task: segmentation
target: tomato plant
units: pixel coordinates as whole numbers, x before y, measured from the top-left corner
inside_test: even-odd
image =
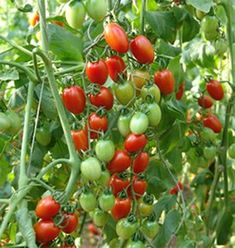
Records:
[[[168,246],[187,247],[234,247],[234,203],[235,123],[233,118],[235,97],[234,36],[235,11],[232,1],[222,0],[201,1],[197,0],[184,1],[174,0],[161,1],[87,0],[38,0],[30,1],[2,1],[0,8],[1,31],[0,36],[0,163],[0,247],[73,247],[77,246],[96,247],[156,247],[163,248]]]

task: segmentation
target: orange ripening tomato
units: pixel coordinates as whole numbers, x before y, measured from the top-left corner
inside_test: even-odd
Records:
[[[36,11],[31,18],[30,17],[29,22],[30,26],[34,27],[39,21],[40,19],[39,15]]]
[[[105,40],[110,47],[115,51],[121,53],[125,53],[128,51],[129,47],[128,37],[126,33],[121,26],[116,23],[110,23],[106,25],[104,29],[104,36]]]

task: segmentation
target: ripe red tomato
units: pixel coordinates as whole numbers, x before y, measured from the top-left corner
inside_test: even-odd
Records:
[[[138,36],[130,42],[130,49],[133,55],[139,63],[144,64],[149,64],[153,62],[154,58],[154,48],[151,43],[145,36],[141,35]]]
[[[105,40],[110,47],[117,52],[121,53],[125,53],[128,51],[129,47],[128,38],[126,33],[121,26],[116,23],[110,23],[106,25],[104,29],[104,36]]]
[[[224,91],[220,82],[216,80],[211,80],[207,83],[206,88],[207,86],[207,90],[209,94],[213,99],[218,100],[222,100],[224,96]]]
[[[204,95],[199,98],[198,99],[198,103],[201,107],[205,108],[209,108],[213,105],[213,101],[211,97],[209,96]]]
[[[34,227],[35,232],[36,236],[36,240],[41,243],[48,243],[48,242],[53,240],[59,235],[60,231],[60,229],[59,228],[55,226],[54,222],[51,220],[41,220],[35,224]]]
[[[103,60],[99,60],[95,62],[88,62],[86,66],[86,74],[88,78],[92,83],[96,83],[102,85],[106,82],[108,75],[108,69],[105,62]]]
[[[118,176],[117,174],[113,174],[110,179],[109,184],[111,186],[113,194],[116,196],[121,192],[126,189],[127,189],[130,184],[130,182],[127,178],[123,178],[123,179]]]
[[[125,170],[130,167],[131,163],[131,159],[127,152],[124,150],[117,150],[114,155],[114,156],[108,165],[108,169],[111,173],[120,172],[124,171]]]
[[[38,202],[36,207],[35,212],[37,216],[38,217],[44,220],[49,220],[52,218],[59,212],[60,208],[60,204],[54,200],[52,196],[51,195],[47,195],[49,196],[44,197]]]
[[[83,112],[85,107],[86,99],[85,94],[82,88],[78,86],[72,86],[68,88],[65,88],[62,94],[63,103],[67,110],[74,114],[79,114]]]
[[[97,227],[92,223],[88,224],[88,231],[93,235],[99,235],[100,233]]]
[[[215,115],[211,114],[209,116],[203,119],[203,126],[211,129],[216,133],[220,133],[222,129],[222,125],[220,121]]]
[[[146,191],[147,187],[147,182],[143,179],[142,179],[137,176],[135,176],[133,180],[133,189],[136,194],[136,198],[138,198],[143,195]]]
[[[185,84],[183,83],[182,82],[179,86],[178,90],[176,94],[176,98],[177,100],[181,100],[183,96],[185,87]]]
[[[133,162],[133,169],[134,173],[139,173],[145,171],[146,167],[147,168],[149,161],[149,157],[148,153],[144,152],[140,152],[142,153],[139,153],[136,157]]]
[[[125,198],[123,199],[118,197],[115,199],[115,203],[112,209],[112,215],[115,220],[120,220],[118,219],[124,218],[128,215],[131,209],[131,202],[130,198]]]
[[[143,149],[147,143],[147,139],[145,135],[144,134],[138,135],[131,133],[133,134],[129,134],[125,140],[124,145],[125,149],[129,152],[136,152]]]
[[[180,181],[175,185],[177,186],[174,186],[171,190],[170,188],[169,194],[176,195],[179,191],[183,189],[183,185]]]
[[[174,91],[174,87],[175,81],[174,77],[171,71],[167,69],[164,70],[155,72],[154,77],[154,81],[155,83],[159,88],[162,94],[166,95],[170,94]]]
[[[88,145],[88,135],[86,130],[76,130],[78,131],[73,130],[72,129],[71,134],[76,150],[79,151],[85,151],[87,150],[89,146]]]
[[[95,106],[99,107],[103,107],[108,110],[109,110],[113,107],[113,103],[114,99],[112,92],[106,87],[102,86],[99,93],[95,95],[90,95],[90,102]]]
[[[95,113],[91,113],[90,117],[89,115],[89,119],[88,121],[90,129],[97,131],[101,131],[105,132],[108,128],[108,120],[106,116],[102,116],[102,117],[98,115]],[[98,133],[94,132],[91,131],[91,138],[94,139],[98,137]]]
[[[77,214],[73,213],[64,213],[64,221],[62,223],[62,227],[63,225],[62,231],[65,233],[71,233],[77,229],[78,223],[78,218]]]
[[[125,63],[121,57],[116,55],[115,55],[108,58],[107,57],[105,62],[108,68],[109,75],[113,81],[117,82],[119,78],[119,74],[120,74],[124,71],[126,67]]]

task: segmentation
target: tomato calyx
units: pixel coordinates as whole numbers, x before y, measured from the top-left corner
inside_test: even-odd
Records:
[[[143,202],[147,204],[152,205],[154,202],[154,196],[151,194],[145,194],[143,197]]]

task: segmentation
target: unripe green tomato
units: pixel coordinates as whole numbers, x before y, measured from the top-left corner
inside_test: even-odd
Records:
[[[46,146],[50,143],[51,139],[51,133],[45,128],[41,128],[37,130],[36,135],[36,139],[38,143],[44,146]]]
[[[56,0],[60,3],[66,3],[70,0]]]
[[[150,105],[149,103],[147,110],[148,110],[147,115],[149,121],[149,125],[152,126],[158,126],[158,125],[160,122],[162,114],[161,115],[161,110],[158,104],[156,103],[151,103]]]
[[[151,239],[153,239],[156,235],[157,234],[159,229],[159,225],[158,225],[157,221],[150,221],[146,219],[142,222],[142,224],[140,229],[144,235]]]
[[[130,126],[131,116],[129,115],[121,115],[118,120],[117,127],[118,125],[118,129],[122,136],[126,137],[129,133],[130,135],[131,130],[130,132]]]
[[[100,178],[102,170],[101,169],[101,165],[99,161],[95,158],[91,157],[89,157],[81,163],[81,174],[86,178],[89,180],[96,180]]]
[[[96,207],[97,206],[97,202],[96,198],[94,194],[90,192],[86,193],[82,193],[79,198],[79,202],[81,206],[84,211],[89,212],[93,211]]]
[[[96,145],[95,148],[96,155],[99,160],[105,162],[109,162],[113,157],[115,152],[115,148],[114,143],[110,140],[99,140]]]
[[[108,7],[108,1],[106,0],[88,0],[86,3],[86,9],[89,16],[97,22],[99,22],[103,20],[107,13]]]
[[[153,204],[149,204],[142,201],[144,200],[140,199],[138,204],[138,208],[139,212],[142,217],[146,217],[151,215],[153,211],[154,207],[154,205]]]
[[[15,134],[20,130],[21,126],[21,121],[19,115],[14,112],[9,112],[8,111],[7,116],[11,123],[10,128],[7,129],[8,132],[12,134]]]
[[[97,181],[98,184],[102,186],[107,186],[109,182],[110,178],[110,173],[106,170],[105,170],[101,172],[101,176],[100,177]]]
[[[100,208],[105,211],[110,211],[113,207],[115,203],[115,198],[113,194],[112,193],[108,194],[103,193],[99,198],[98,200]]]
[[[11,127],[11,122],[7,115],[4,113],[0,112],[0,131],[4,131]]]
[[[219,25],[218,19],[214,16],[205,16],[207,17],[203,18],[201,25],[201,29],[204,36],[206,40],[210,41],[214,40],[218,37],[219,33],[218,31]]]
[[[130,240],[127,245],[126,248],[146,248],[146,247],[142,241],[134,241]]]
[[[196,9],[195,12],[197,19],[202,20],[206,14],[206,13],[200,10]]]
[[[219,39],[217,40],[216,40],[214,44],[215,50],[217,55],[220,56],[224,55],[224,53],[226,53],[228,49],[228,45],[227,40],[223,39]]]
[[[140,134],[144,133],[147,129],[149,124],[149,120],[146,114],[145,114],[141,112],[136,112],[132,117],[130,123],[130,129],[132,133],[136,134]]]
[[[80,29],[82,26],[85,18],[86,12],[85,13],[85,8],[82,2],[77,0],[72,0],[74,1],[69,2],[67,6],[66,7],[65,12],[65,16],[66,20],[69,25],[70,26],[75,29]]]
[[[97,210],[96,208],[93,214],[93,221],[96,226],[101,227],[105,226],[106,223],[108,219],[108,213],[104,212],[104,211],[99,209],[98,207]]]
[[[149,87],[150,86],[146,85],[143,88],[142,86],[141,92],[141,96],[143,100],[145,100],[147,96],[152,96],[156,102],[157,103],[161,102],[160,101],[161,95],[160,90],[157,85],[153,84],[153,85]]]
[[[117,99],[120,103],[120,104],[125,105],[129,104],[134,101],[135,95],[135,90],[134,86],[130,83],[129,82],[125,82],[117,85],[115,83],[114,88],[115,95]]]
[[[133,234],[137,231],[138,225],[138,223],[136,222],[129,222],[127,218],[122,218],[124,219],[119,220],[116,225],[116,232],[119,237],[123,239],[127,239],[131,238]]]
[[[235,143],[233,144],[229,147],[228,152],[229,156],[233,159],[235,159]]]
[[[112,239],[109,244],[109,248],[114,248],[121,247],[122,243],[122,240],[121,240],[117,238],[113,239]]]
[[[217,150],[216,147],[212,146],[210,147],[205,147],[203,151],[203,154],[205,158],[209,160],[213,159],[216,155]]]

